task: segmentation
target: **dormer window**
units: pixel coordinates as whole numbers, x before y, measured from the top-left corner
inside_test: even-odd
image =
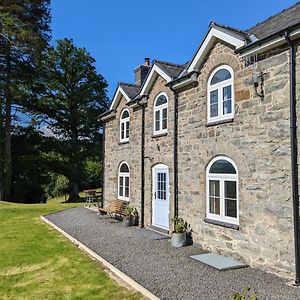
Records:
[[[167,133],[168,109],[168,99],[166,93],[160,93],[156,98],[154,102],[154,135],[157,135]]]
[[[129,141],[130,123],[130,115],[128,109],[124,109],[121,114],[120,121],[120,142],[127,142]]]
[[[214,71],[209,78],[208,83],[207,92],[208,90],[207,100],[208,98],[208,112],[207,110],[208,118],[208,123],[226,120],[234,118],[234,74],[232,68],[226,65],[223,65],[214,70]]]

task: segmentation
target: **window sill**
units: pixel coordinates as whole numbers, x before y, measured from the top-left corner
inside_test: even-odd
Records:
[[[126,199],[125,197],[125,199],[121,197],[118,197],[117,200],[128,202],[130,202],[130,199],[128,198]]]
[[[219,125],[227,123],[232,123],[234,120],[234,118],[229,118],[231,119],[222,120],[218,120],[206,123],[206,125],[204,126],[208,127],[212,126]]]
[[[128,141],[122,141],[117,144],[121,145],[128,144],[130,142]]]
[[[167,136],[168,134],[166,131],[165,133],[154,134],[153,133],[152,138],[157,138]]]
[[[214,220],[206,218],[204,220],[206,223],[215,225],[223,227],[232,229],[237,230],[239,230],[239,225],[227,223],[225,222]]]

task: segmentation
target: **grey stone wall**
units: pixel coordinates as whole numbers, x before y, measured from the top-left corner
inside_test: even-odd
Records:
[[[179,197],[180,213],[191,225],[194,232],[194,239],[208,249],[242,259],[254,267],[259,266],[270,271],[286,273],[294,271],[294,256],[290,164],[289,105],[289,91],[288,52],[271,53],[262,57],[258,64],[258,70],[266,71],[265,90],[266,95],[263,101],[255,95],[252,85],[252,67],[245,67],[244,63],[227,44],[219,42],[214,47],[201,67],[198,79],[199,85],[180,92],[179,101]],[[206,193],[206,166],[216,155],[225,155],[234,160],[238,168],[239,176],[239,192],[240,226],[239,230],[231,229],[205,223]],[[235,91],[235,115],[234,122],[207,127],[207,80],[211,72],[221,64],[227,64],[233,68],[235,77],[234,85]]]
[[[104,197],[104,205],[106,205],[110,200],[117,199],[118,193],[118,172],[119,166],[122,161],[126,161],[130,168],[130,204],[135,206],[140,212],[140,198],[141,192],[140,188],[141,184],[141,167],[140,163],[141,143],[141,113],[139,110],[135,111],[126,105],[127,101],[123,96],[122,98],[116,112],[116,117],[106,123],[105,142],[105,174]],[[129,142],[121,144],[120,141],[120,128],[119,124],[120,120],[120,115],[125,107],[129,109],[130,115],[130,135]]]
[[[166,86],[167,82],[162,78],[158,77],[153,86],[149,94],[148,102],[145,115],[145,155],[153,159],[152,163],[149,159],[145,159],[145,225],[152,225],[152,168],[159,163],[167,165],[169,168],[170,192],[170,218],[173,214],[173,199],[174,195],[173,182],[173,174],[174,170],[173,165],[173,143],[174,125],[173,127],[174,120],[173,116],[174,112],[173,92]],[[153,120],[153,112],[155,97],[161,92],[165,92],[168,97],[168,131],[167,135],[159,137],[154,137]]]

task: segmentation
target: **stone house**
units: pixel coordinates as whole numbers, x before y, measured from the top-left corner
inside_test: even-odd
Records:
[[[215,23],[210,24],[207,33],[192,59],[187,64],[177,64],[148,59],[134,70],[136,80],[134,84],[120,83],[117,88],[109,110],[101,116],[105,125],[104,186],[104,207],[113,199],[127,201],[138,209],[140,219],[140,225],[167,233],[172,231],[171,217],[178,215],[184,218],[191,226],[194,241],[206,249],[241,259],[251,265],[285,276],[296,275],[296,282],[299,283],[299,212],[297,147],[297,119],[299,112],[299,75],[300,3],[293,6],[247,30],[240,30]]]

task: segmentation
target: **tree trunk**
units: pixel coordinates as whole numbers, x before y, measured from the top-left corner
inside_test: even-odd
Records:
[[[77,183],[73,182],[71,184],[70,182],[70,187],[69,196],[68,200],[65,202],[78,202],[80,200],[79,191]]]
[[[11,81],[11,61],[10,48],[8,48],[6,59],[6,71],[5,94],[5,124],[4,128],[5,136],[4,159],[3,185],[4,195],[4,200],[9,201],[11,200],[11,183],[12,171],[11,148],[11,116],[12,104]]]

